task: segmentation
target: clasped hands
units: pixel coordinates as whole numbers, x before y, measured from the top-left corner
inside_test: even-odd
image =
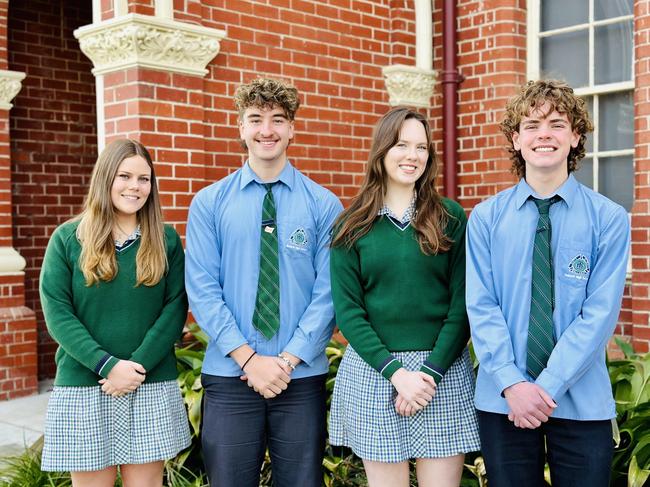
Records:
[[[142,384],[146,377],[146,372],[143,366],[139,363],[128,360],[119,360],[105,379],[98,381],[103,392],[114,397],[119,397],[123,395],[134,391]]]
[[[240,379],[247,382],[247,385],[266,399],[274,398],[288,388],[291,378],[292,369],[285,361],[278,357],[254,354],[245,366],[244,371],[244,375],[240,376]],[[286,352],[283,352],[293,364],[300,362],[298,358]]]
[[[508,419],[513,422],[516,427],[526,429],[537,429],[542,423],[547,422],[557,405],[548,393],[540,386],[534,383],[523,381],[508,387],[503,391],[510,410],[508,414]]]
[[[435,380],[429,375],[420,371],[410,371],[404,368],[399,368],[392,376],[390,380],[397,392],[395,400],[395,408],[398,414],[405,416],[410,416],[415,414],[429,404],[433,398],[436,388]]]

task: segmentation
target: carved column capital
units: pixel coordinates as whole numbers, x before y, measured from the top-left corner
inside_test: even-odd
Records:
[[[25,77],[25,73],[5,70],[0,70],[0,109],[11,109],[13,105],[10,103],[20,91],[22,86],[22,81]]]
[[[429,70],[418,68],[414,66],[396,65],[383,67],[383,72],[387,89],[389,94],[389,102],[391,106],[403,105],[426,108],[430,108],[430,99],[432,95],[437,76],[437,72],[433,70]]]
[[[74,31],[74,36],[79,39],[81,51],[90,58],[94,65],[93,73],[97,75],[130,68],[138,67],[194,75],[204,76],[208,72],[206,66],[219,52],[221,39],[225,38],[225,31],[176,21],[132,13],[95,24],[81,27]]]

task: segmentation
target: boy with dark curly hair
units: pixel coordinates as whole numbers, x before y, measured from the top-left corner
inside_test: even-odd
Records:
[[[613,449],[612,420],[615,416],[615,406],[605,361],[606,347],[617,323],[625,280],[630,238],[629,219],[624,208],[577,182],[572,173],[585,153],[586,134],[593,129],[584,103],[565,82],[551,80],[529,81],[507,105],[501,129],[508,141],[514,172],[521,178],[518,184],[479,204],[469,218],[467,238],[467,306],[474,346],[480,365],[474,404],[478,411],[482,449],[491,486],[544,486],[544,463],[548,460],[553,486],[608,486]]]
[[[342,207],[335,195],[303,175],[287,160],[287,149],[294,136],[294,119],[299,106],[298,91],[292,86],[273,79],[262,78],[240,86],[235,95],[235,104],[238,111],[240,140],[249,157],[243,167],[197,194],[190,207],[186,247],[186,285],[193,315],[210,340],[203,365],[202,383],[205,390],[202,437],[203,455],[211,484],[221,487],[255,487],[259,486],[260,470],[267,447],[270,454],[274,485],[316,487],[322,484],[321,465],[324,447],[326,414],[325,381],[328,365],[324,350],[332,334],[334,314],[330,291],[329,264],[330,230]]]

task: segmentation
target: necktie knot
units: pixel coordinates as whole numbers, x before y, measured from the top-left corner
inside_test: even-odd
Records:
[[[276,183],[277,182],[273,182],[269,183],[264,183],[262,184],[268,194],[272,192],[272,188]]]
[[[561,196],[556,195],[552,197],[547,199],[540,199],[532,197],[531,198],[537,207],[538,211],[540,215],[548,215],[550,210],[550,206],[555,203],[561,200]]]

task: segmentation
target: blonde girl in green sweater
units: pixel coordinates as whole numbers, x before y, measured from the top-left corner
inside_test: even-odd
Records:
[[[51,236],[43,262],[40,280],[40,298],[48,330],[59,346],[56,355],[57,373],[48,406],[42,467],[46,471],[71,471],[73,487],[112,487],[119,467],[124,487],[157,487],[162,485],[164,460],[173,457],[190,443],[186,414],[176,381],[176,369],[173,347],[181,332],[187,315],[187,301],[183,285],[184,255],[180,238],[172,227],[164,225],[152,159],[146,148],[136,140],[120,139],[108,145],[96,161],[82,214],[58,227]]]
[[[479,449],[477,423],[472,401],[474,378],[466,347],[469,329],[465,308],[465,214],[460,205],[439,195],[435,188],[437,165],[427,120],[417,112],[401,106],[388,111],[376,124],[365,178],[360,191],[340,217],[335,227],[330,259],[332,291],[337,325],[350,343],[338,371],[330,416],[330,443],[350,447],[363,461],[370,487],[409,487],[409,459],[415,459],[419,486],[453,487],[459,485],[465,453]]]

